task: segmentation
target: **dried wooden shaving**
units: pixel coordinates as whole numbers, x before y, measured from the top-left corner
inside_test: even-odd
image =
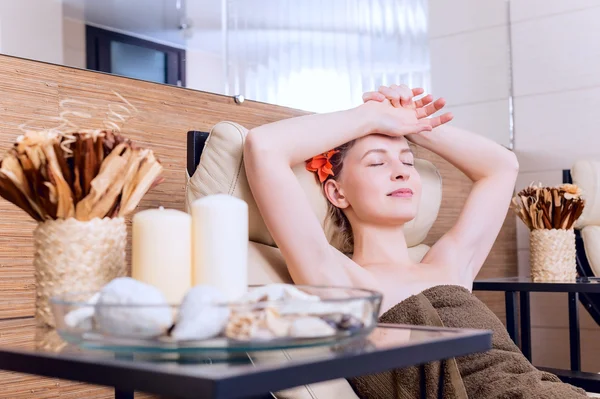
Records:
[[[581,196],[581,191],[577,186],[570,184],[565,184],[555,187],[542,187],[541,184],[537,186],[532,185],[520,191],[512,200],[515,212],[530,230],[545,229],[571,229],[582,213],[585,205],[585,201]]]

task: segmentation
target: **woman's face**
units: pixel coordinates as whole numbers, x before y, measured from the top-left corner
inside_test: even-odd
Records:
[[[329,181],[325,188],[330,201],[335,205],[343,209],[351,222],[356,221],[369,224],[384,225],[394,225],[403,224],[411,220],[416,216],[421,194],[421,179],[414,166],[414,156],[405,137],[392,137],[375,134],[358,139],[345,155],[341,172],[336,181]]]

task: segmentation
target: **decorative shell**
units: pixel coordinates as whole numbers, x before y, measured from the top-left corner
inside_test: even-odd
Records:
[[[344,331],[348,331],[353,332],[361,329],[366,325],[363,321],[351,315],[339,313],[322,317],[322,319],[326,322],[331,326],[339,330]]]
[[[226,337],[237,340],[266,340],[274,338],[276,336],[270,331],[269,331],[265,323],[266,316],[266,312],[244,312],[240,313],[233,313],[226,326],[225,333]]]
[[[238,340],[266,340],[286,337],[309,338],[333,336],[338,332],[352,332],[365,326],[364,320],[370,320],[370,313],[371,309],[367,301],[359,300],[351,302],[322,301],[319,296],[311,295],[293,286],[285,284],[272,284],[254,289],[239,299],[235,305],[241,305],[242,310],[232,307],[232,314],[225,329],[225,334],[228,338]],[[247,303],[252,306],[246,308]],[[265,307],[260,307],[263,302]]]
[[[173,320],[172,311],[161,291],[152,286],[128,277],[122,277],[113,280],[101,289],[95,311],[95,319],[100,330],[108,334],[125,337],[150,338],[159,336],[172,326]]]
[[[225,303],[225,299],[222,293],[214,287],[210,286],[199,285],[189,290],[182,302],[175,326],[171,334],[174,339],[179,340],[200,340],[214,337],[221,333],[225,327],[229,318],[230,313],[229,308],[221,305],[215,305]]]
[[[305,301],[312,301],[316,302],[321,300],[318,296],[308,294],[289,284],[270,284],[264,286],[255,288],[253,289],[243,296],[236,302],[243,303],[253,303],[269,301],[280,301],[294,299]]]
[[[283,317],[273,308],[267,308],[260,311],[245,312],[233,314],[225,330],[225,335],[229,338],[237,340],[267,340],[285,337],[307,338],[312,337],[323,337],[335,335],[337,330],[327,322],[318,317],[311,316],[301,317]]]
[[[231,317],[225,331],[225,335],[229,338],[239,340],[266,340],[289,336],[289,332],[291,325],[291,320],[286,320],[279,315],[276,309],[272,308],[266,308],[266,309],[235,313]]]

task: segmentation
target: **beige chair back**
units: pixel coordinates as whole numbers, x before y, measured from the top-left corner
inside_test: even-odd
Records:
[[[584,244],[585,254],[592,270],[595,276],[600,276],[600,161],[590,160],[579,160],[572,166],[571,173],[573,183],[579,186],[582,191],[582,196],[585,200],[585,207],[583,213],[576,223],[576,228],[581,229],[581,234]]]

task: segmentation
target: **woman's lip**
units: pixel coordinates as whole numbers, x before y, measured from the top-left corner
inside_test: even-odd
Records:
[[[413,196],[413,192],[411,189],[405,188],[406,189],[402,189],[396,190],[387,195],[389,196],[404,198],[408,198]]]

